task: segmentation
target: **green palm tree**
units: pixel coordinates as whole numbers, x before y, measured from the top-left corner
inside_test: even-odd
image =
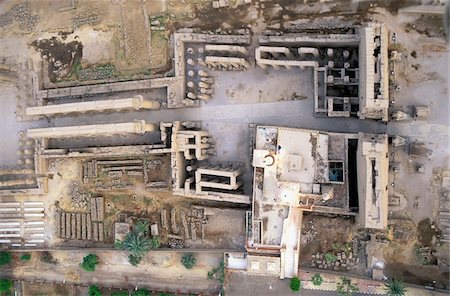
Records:
[[[137,257],[142,257],[150,250],[151,246],[150,240],[141,233],[139,232],[131,231],[133,232],[128,233],[123,242],[123,248],[128,251],[130,255]]]
[[[406,291],[406,289],[405,285],[402,281],[398,279],[392,278],[389,282],[385,284],[385,291],[391,296],[404,296]]]

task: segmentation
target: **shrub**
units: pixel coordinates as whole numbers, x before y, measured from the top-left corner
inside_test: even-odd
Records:
[[[12,259],[11,253],[7,252],[0,252],[0,266],[3,266],[11,263]]]
[[[142,234],[143,236],[147,236],[149,232],[149,222],[147,221],[139,221],[135,224],[135,228],[137,232]]]
[[[43,251],[45,252],[42,252],[41,257],[41,261],[47,263],[53,264],[57,264],[57,262],[53,257],[51,253],[47,251]]]
[[[21,261],[29,261],[31,258],[31,254],[27,253],[25,254],[23,254],[20,258]]]
[[[299,278],[298,277],[294,277],[290,280],[290,284],[289,285],[292,291],[299,291],[301,287],[301,282]]]
[[[132,296],[151,296],[151,294],[149,290],[145,288],[141,288],[132,293]]]
[[[124,249],[123,243],[124,242],[120,240],[116,240],[114,243],[114,248],[118,250],[120,250]]]
[[[207,275],[208,279],[217,279],[222,284],[224,283],[225,275],[225,270],[224,263],[222,260],[219,266],[214,268],[210,271],[208,271]]]
[[[154,236],[150,241],[150,245],[152,249],[155,249],[160,248],[161,244],[161,240],[159,236]]]
[[[0,292],[8,292],[13,286],[13,281],[8,279],[0,279]]]
[[[135,255],[131,254],[129,254],[128,259],[130,264],[134,266],[138,266],[142,259],[142,257],[140,256]]]
[[[193,254],[191,253],[187,253],[182,256],[181,262],[185,268],[190,269],[194,267],[196,263],[196,260]]]
[[[385,290],[389,296],[404,296],[406,292],[406,288],[404,283],[401,280],[393,278],[389,282],[385,284]]]
[[[119,292],[115,292],[111,293],[111,296],[129,296],[129,293],[124,291],[117,291]]]
[[[344,251],[347,256],[351,253],[352,249],[352,245],[350,243],[346,242],[342,247],[342,251]]]
[[[339,251],[339,250],[341,247],[342,246],[338,243],[332,243],[331,246],[334,251]]]
[[[96,254],[89,254],[83,258],[83,262],[80,265],[84,270],[88,272],[92,272],[95,271],[96,266],[98,263],[98,258]]]
[[[335,263],[337,261],[337,257],[334,255],[330,253],[326,253],[324,256],[326,261],[328,264],[331,263]]]
[[[91,296],[102,296],[101,292],[99,287],[95,285],[93,285],[89,287],[88,295]]]
[[[323,283],[323,279],[321,275],[317,273],[318,274],[314,274],[311,279],[313,284],[313,285],[318,286],[319,286]]]
[[[350,296],[359,291],[359,289],[357,285],[356,284],[352,284],[351,279],[347,277],[341,277],[340,282],[337,283],[337,293],[342,296]]]

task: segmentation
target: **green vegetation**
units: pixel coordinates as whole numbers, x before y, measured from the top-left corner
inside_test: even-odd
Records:
[[[149,222],[147,220],[143,221],[139,221],[135,224],[135,228],[137,232],[142,233],[144,236],[148,236],[149,232]]]
[[[12,259],[11,253],[7,252],[0,252],[0,266],[3,266],[11,263]]]
[[[114,246],[116,249],[125,250],[129,253],[129,261],[133,266],[137,266],[148,252],[151,249],[159,248],[161,244],[160,237],[155,237],[151,239],[148,237],[149,229],[147,221],[139,221],[135,226],[134,230],[128,233],[123,241],[115,240]]]
[[[185,268],[190,269],[191,269],[195,266],[196,262],[196,259],[192,253],[187,253],[182,256],[181,262]]]
[[[294,291],[299,291],[301,287],[301,282],[299,278],[298,277],[294,277],[290,280],[290,284],[289,285],[291,290]]]
[[[120,250],[122,250],[124,248],[123,245],[123,241],[117,240],[114,242],[114,248]]]
[[[328,264],[333,263],[335,263],[337,261],[337,257],[334,255],[330,253],[326,253],[324,256],[326,261]]]
[[[161,244],[161,240],[159,236],[156,236],[151,239],[150,240],[150,244],[152,249],[155,249],[160,248]]]
[[[317,273],[312,276],[311,280],[314,286],[319,286],[323,283],[323,279],[321,275]]]
[[[337,293],[342,296],[350,296],[359,291],[359,289],[357,285],[352,283],[350,278],[346,277],[341,277],[340,280],[341,281],[337,283]]]
[[[77,58],[73,63],[71,71],[67,77],[66,80],[73,80],[77,78],[78,74],[79,71],[83,69],[82,65],[81,64],[81,59]]]
[[[100,80],[110,78],[114,76],[116,70],[114,65],[110,64],[104,64],[106,65],[93,66],[95,67],[80,68],[76,69],[76,73],[78,78],[80,81],[91,80]]]
[[[153,205],[155,203],[153,199],[148,197],[144,197],[143,199],[143,203],[147,206]],[[149,76],[152,73],[148,73]]]
[[[421,245],[416,244],[414,247],[414,251],[417,260],[420,264],[425,265],[431,264],[431,261],[432,257],[429,248],[420,246]]]
[[[150,249],[151,247],[149,238],[142,233],[137,231],[133,231],[128,233],[123,242],[123,248],[129,252],[129,259],[134,259],[129,261],[132,265],[137,266],[141,260]]]
[[[88,294],[90,296],[102,296],[101,292],[99,287],[95,285],[93,285],[89,287]]]
[[[56,264],[57,264],[57,260],[54,259],[51,253],[52,252],[45,251],[41,253],[41,261],[45,263]]]
[[[125,291],[117,291],[119,292],[115,292],[111,293],[111,296],[129,296],[129,292]]]
[[[95,271],[96,266],[98,263],[98,258],[96,254],[89,254],[83,258],[83,262],[80,265],[84,270],[88,272],[92,272]]]
[[[406,288],[404,282],[398,279],[392,278],[389,282],[385,284],[385,290],[389,296],[404,296],[406,292]]]
[[[134,296],[151,296],[151,294],[149,290],[145,288],[141,288],[137,290],[130,295]]]
[[[21,261],[29,261],[31,258],[31,254],[27,253],[25,254],[23,254],[20,258]]]
[[[129,254],[128,259],[130,264],[134,266],[138,266],[142,260],[142,257],[141,256],[137,256],[132,254]]]
[[[220,265],[219,266],[214,268],[210,271],[207,274],[208,279],[217,279],[222,285],[224,282],[225,276],[225,272],[224,261],[221,261]]]
[[[224,292],[223,283],[224,285],[225,279],[225,268],[224,261],[222,260],[219,265],[219,266],[214,268],[210,271],[208,271],[207,275],[208,279],[214,279],[219,281],[222,286],[221,289],[221,294],[225,293]]]
[[[0,293],[9,292],[10,290],[13,286],[13,281],[8,279],[0,279]]]
[[[344,251],[347,256],[351,253],[352,249],[352,245],[350,243],[346,242],[347,243],[344,243],[342,247],[342,251]]]
[[[341,247],[342,246],[338,243],[333,243],[332,242],[331,247],[334,251],[339,251]]]
[[[155,22],[159,22],[159,26],[163,26],[170,21],[171,15],[170,17],[170,13],[166,12],[158,15],[153,16],[149,18],[151,23],[153,22],[156,26]]]

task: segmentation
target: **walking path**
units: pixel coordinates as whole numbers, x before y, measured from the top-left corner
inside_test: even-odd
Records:
[[[189,270],[183,267],[180,261],[182,254],[168,251],[149,252],[140,265],[136,267],[129,265],[126,252],[116,251],[103,251],[95,252],[99,257],[99,263],[94,272],[84,272],[79,265],[84,257],[90,253],[84,250],[74,251],[58,251],[52,252],[53,257],[59,264],[41,263],[38,253],[33,253],[31,262],[18,262],[14,269],[9,266],[0,269],[0,276],[17,280],[52,283],[69,283],[87,286],[94,284],[108,288],[128,288],[143,287],[159,291],[187,292],[196,293],[202,292],[213,293],[219,291],[220,287],[217,281],[207,279],[207,272],[218,265],[223,258],[223,253],[214,251],[195,254],[196,264],[194,268]]]

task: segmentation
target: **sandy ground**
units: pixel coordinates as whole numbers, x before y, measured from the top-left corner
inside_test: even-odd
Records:
[[[212,292],[218,290],[218,283],[212,280],[208,280],[206,276],[207,272],[218,265],[223,258],[223,253],[205,252],[194,254],[196,261],[196,266],[188,271],[180,262],[183,253],[158,251],[148,253],[138,267],[131,266],[125,253],[114,251],[99,251],[95,253],[99,256],[99,264],[93,273],[84,272],[79,266],[83,257],[87,255],[89,251],[57,251],[52,253],[53,257],[59,263],[55,264],[42,263],[36,253],[32,253],[32,260],[26,263],[16,265],[13,274],[10,268],[6,267],[0,269],[0,275],[12,275],[17,278],[36,281],[42,280],[55,283],[67,282],[87,285],[96,284],[105,287],[145,287],[161,291],[167,290],[172,291],[178,290],[188,292]]]

